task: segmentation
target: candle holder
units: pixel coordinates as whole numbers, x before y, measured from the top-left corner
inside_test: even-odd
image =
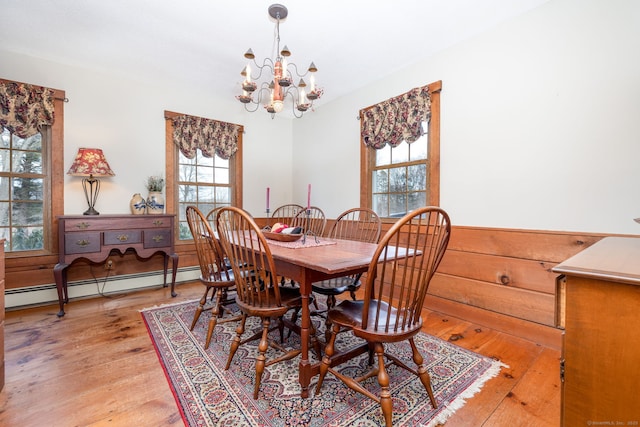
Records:
[[[266,228],[270,229],[270,210],[267,206],[266,211],[266,223],[265,230]]]
[[[315,240],[316,243],[320,243],[320,242],[317,235],[312,231],[311,231],[309,226],[310,220],[311,211],[310,209],[306,209],[305,228],[302,238],[302,245],[306,244],[306,236],[309,234],[313,236]]]

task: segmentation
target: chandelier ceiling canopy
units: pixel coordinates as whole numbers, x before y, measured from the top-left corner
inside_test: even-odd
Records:
[[[305,73],[300,74],[297,65],[287,58],[292,54],[286,45],[280,50],[280,22],[288,16],[288,10],[284,5],[274,4],[268,7],[269,16],[276,21],[274,45],[276,49],[275,58],[265,58],[260,65],[256,60],[252,49],[248,49],[244,56],[249,62],[240,74],[244,77],[242,84],[242,94],[235,97],[244,105],[246,111],[253,112],[258,111],[260,104],[274,117],[276,113],[282,112],[285,107],[285,101],[289,100],[294,116],[299,118],[312,107],[315,100],[321,97],[323,90],[316,85],[315,76],[317,68],[312,61]],[[303,79],[309,76],[309,88]],[[299,79],[298,83],[294,82]]]

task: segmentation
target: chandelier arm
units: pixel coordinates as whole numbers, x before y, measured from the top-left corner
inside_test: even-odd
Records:
[[[253,62],[255,66],[259,71],[259,73],[257,77],[251,76],[251,78],[255,81],[259,80],[262,76],[263,71],[265,68],[269,69],[272,74],[273,74],[274,70],[274,64],[271,58],[265,58],[261,67],[254,58]]]
[[[293,62],[289,63],[288,61],[287,66],[293,66],[294,69],[297,76],[297,77],[302,78],[306,77],[309,73],[308,71],[303,74],[298,73],[298,69],[297,64],[296,64]]]

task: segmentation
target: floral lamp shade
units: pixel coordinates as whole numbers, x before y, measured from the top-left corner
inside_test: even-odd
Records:
[[[76,156],[67,174],[74,176],[80,176],[84,177],[82,181],[83,188],[89,208],[83,215],[99,215],[99,212],[94,208],[100,188],[100,182],[96,177],[116,176],[111,169],[101,149],[93,148],[79,148]]]
[[[115,173],[111,169],[101,149],[93,148],[79,148],[75,158],[67,174],[74,176],[115,176]]]

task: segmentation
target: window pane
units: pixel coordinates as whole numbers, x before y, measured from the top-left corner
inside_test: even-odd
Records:
[[[406,184],[407,180],[406,173],[406,167],[399,167],[397,168],[393,168],[389,170],[390,191],[391,193],[404,192],[406,191]]]
[[[0,172],[9,172],[10,170],[11,165],[10,158],[10,150],[6,149],[0,149]]]
[[[19,173],[38,174],[42,174],[42,160],[41,153],[37,152],[26,151],[22,151],[14,150],[13,153],[12,168],[13,172]]]
[[[373,181],[372,185],[373,191],[375,193],[389,192],[389,188],[388,169],[378,170],[373,173]]]
[[[200,204],[209,202],[213,202],[215,199],[214,195],[215,193],[215,187],[209,186],[199,186],[198,197],[198,203]],[[209,210],[204,209],[201,207],[199,207],[202,213],[206,214]]]
[[[400,217],[404,216],[407,212],[406,203],[406,194],[390,194],[389,199],[390,203],[389,212],[389,217]]]
[[[179,239],[182,240],[189,240],[193,238],[192,236],[187,222],[180,222],[179,225]]]
[[[44,183],[42,178],[23,178],[17,177],[13,179],[13,200],[43,200],[43,187]]]
[[[388,205],[388,194],[374,194],[373,197],[373,204],[372,202],[373,210],[380,216],[387,217],[389,216]]]
[[[185,164],[180,164],[179,169],[179,180],[183,182],[195,182],[196,173],[196,169],[195,165]]]
[[[391,163],[391,148],[388,144],[384,148],[377,150],[375,150],[376,154],[376,166],[378,166],[387,165]]]
[[[197,181],[197,182],[202,183],[214,183],[213,178],[213,168],[211,167],[203,167],[199,165],[197,169],[198,170]]]
[[[9,131],[3,127],[1,128],[0,129],[1,133],[0,134],[0,148],[5,149],[9,148],[10,146],[11,135]]]
[[[427,205],[426,200],[426,192],[409,192],[408,195],[408,212],[418,208],[423,207]]]
[[[43,237],[43,227],[15,227],[12,236],[12,250],[33,250],[42,249],[44,240]]]
[[[391,153],[392,163],[395,164],[400,163],[407,162],[409,158],[409,147],[407,143],[403,141],[402,143],[392,149]]]
[[[14,202],[11,206],[12,225],[16,226],[37,225],[35,224],[41,225],[43,222],[43,202],[24,202],[26,203],[18,202],[19,203]]]
[[[0,201],[8,201],[9,199],[9,188],[10,178],[6,177],[0,177]]]
[[[19,137],[13,134],[12,148],[15,150],[21,150],[42,151],[42,137],[40,133],[39,133],[24,139]]]
[[[186,202],[193,203],[197,201],[196,186],[192,185],[178,185],[179,199],[180,202]]]
[[[222,204],[225,205],[230,205],[231,203],[231,191],[230,187],[216,187],[216,196],[215,200],[218,205]]]
[[[0,226],[4,227],[9,226],[9,218],[10,220],[9,210],[10,204],[7,202],[0,202]]]
[[[426,164],[422,164],[414,165],[408,167],[407,187],[407,191],[426,190],[427,173],[427,169]]]
[[[428,138],[425,134],[424,136],[409,145],[410,155],[410,161],[422,160],[427,159],[428,147]]]
[[[229,184],[229,169],[216,167],[214,170],[215,176],[214,182],[217,184]]]

